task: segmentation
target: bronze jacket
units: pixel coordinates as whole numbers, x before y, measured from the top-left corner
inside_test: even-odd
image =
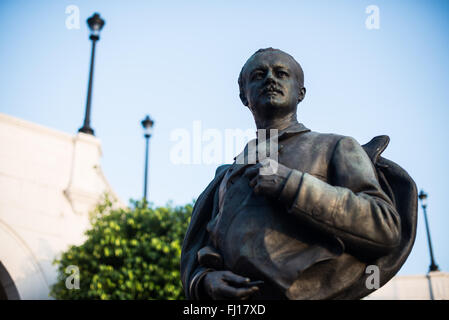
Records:
[[[237,164],[218,167],[215,178],[197,200],[183,245],[181,264],[182,281],[188,298],[193,299],[203,298],[198,284],[205,273],[218,267],[199,264],[198,251],[207,246],[212,246],[225,259],[221,268],[257,280],[264,280],[265,284],[256,299],[329,299],[338,297],[363,276],[367,265],[392,252],[400,245],[401,231],[401,219],[392,200],[381,188],[373,163],[365,151],[353,138],[337,135],[312,132],[300,123],[279,133],[279,162],[293,170],[286,182],[278,199],[268,199],[253,194],[242,174],[245,165]],[[219,194],[224,185],[225,193]]]

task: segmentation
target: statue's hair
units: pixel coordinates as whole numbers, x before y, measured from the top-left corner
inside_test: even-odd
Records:
[[[245,68],[248,63],[255,55],[270,51],[273,52],[273,51],[282,53],[290,57],[294,62],[297,65],[299,72],[296,72],[295,75],[296,76],[299,83],[303,86],[304,84],[304,74],[301,66],[291,55],[281,50],[270,47],[268,48],[262,48],[256,51],[246,62],[243,66],[239,75],[238,81],[240,94],[240,98],[245,97],[246,94],[244,89],[244,85],[245,85],[243,76]]]

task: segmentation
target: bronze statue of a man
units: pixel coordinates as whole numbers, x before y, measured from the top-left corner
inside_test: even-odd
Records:
[[[258,131],[265,130],[270,133],[268,141],[276,141],[276,161],[271,156],[252,163],[248,160],[252,151],[247,146],[242,154],[243,160],[219,167],[213,180],[197,200],[183,245],[181,264],[182,281],[188,299],[358,299],[373,291],[368,282],[367,266],[375,265],[382,286],[395,274],[408,256],[415,237],[416,215],[416,186],[407,173],[393,162],[379,156],[388,143],[388,136],[378,136],[363,147],[351,137],[313,132],[297,121],[297,105],[305,98],[304,76],[301,66],[291,55],[277,49],[260,49],[244,64],[239,77],[240,98],[253,114]],[[269,170],[275,164],[276,170]],[[256,145],[262,143],[256,139]]]

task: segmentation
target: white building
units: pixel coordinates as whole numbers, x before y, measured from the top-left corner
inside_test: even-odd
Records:
[[[103,175],[100,164],[101,152],[101,145],[98,139],[90,135],[79,133],[74,136],[0,113],[0,299],[48,299],[51,284],[56,280],[56,266],[51,264],[58,254],[67,249],[69,245],[82,243],[84,239],[84,232],[88,226],[88,213],[106,192],[121,203]]]

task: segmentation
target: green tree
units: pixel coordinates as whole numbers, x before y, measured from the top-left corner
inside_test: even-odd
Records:
[[[184,295],[180,279],[180,257],[183,238],[191,216],[193,204],[174,207],[170,204],[164,207],[149,207],[139,202],[132,202],[131,208],[121,209],[113,209],[113,205],[107,196],[91,215],[91,228],[86,231],[87,239],[81,246],[72,246],[54,262],[58,267],[58,280],[51,288],[51,295],[57,299],[183,299]],[[79,289],[67,289],[66,280],[70,275],[65,272],[67,267],[73,265],[79,269]]]

